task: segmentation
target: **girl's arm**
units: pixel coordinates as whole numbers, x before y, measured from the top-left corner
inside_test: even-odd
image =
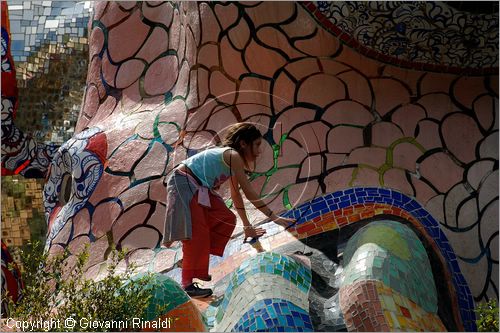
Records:
[[[265,234],[265,230],[261,228],[254,228],[250,223],[248,219],[241,194],[240,194],[238,182],[235,176],[232,176],[230,180],[231,184],[231,197],[233,201],[234,206],[243,223],[244,231],[246,237],[259,237]]]
[[[242,159],[237,152],[233,150],[228,151],[230,161],[227,163],[231,166],[231,170],[237,182],[241,187],[247,199],[258,209],[273,221],[285,227],[294,222],[293,219],[284,218],[276,216],[272,210],[260,199],[258,195],[253,188],[247,178],[244,171],[244,164]],[[233,190],[237,191],[237,187]],[[232,183],[236,183],[233,180]]]
[[[236,208],[237,212],[241,219],[244,227],[246,227],[250,226],[250,223],[246,214],[245,208],[244,206],[242,197],[239,191],[238,184],[238,182],[235,176],[232,176],[230,180],[231,184],[231,197],[235,208]]]

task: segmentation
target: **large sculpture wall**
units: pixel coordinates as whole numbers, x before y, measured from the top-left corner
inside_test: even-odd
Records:
[[[112,241],[131,250],[131,257],[154,271],[171,269],[179,259],[179,249],[158,250],[165,211],[166,192],[162,181],[175,164],[195,151],[220,140],[224,127],[237,121],[256,121],[264,135],[264,152],[251,181],[274,210],[282,212],[318,198],[289,214],[300,212],[296,236],[307,237],[382,214],[400,216],[420,230],[447,269],[450,290],[455,289],[457,310],[466,329],[473,330],[473,299],[498,298],[498,63],[498,14],[479,16],[467,32],[457,33],[467,15],[441,3],[426,3],[421,16],[408,17],[414,5],[394,3],[367,8],[351,3],[199,3],[113,2],[97,4],[89,25],[89,69],[84,99],[74,138],[64,144],[52,159],[44,194],[50,231],[47,246],[52,252],[68,246],[76,252],[86,243],[92,243],[91,272],[97,272]],[[444,22],[419,40],[418,30],[433,21]],[[374,29],[391,12],[388,31]],[[228,274],[238,266],[230,260],[221,274]],[[355,31],[352,27],[366,18],[365,30]],[[257,212],[250,212],[254,223],[263,217]],[[453,42],[457,37],[466,34],[462,44]],[[466,40],[479,43],[471,49]],[[282,231],[282,241],[289,239]]]

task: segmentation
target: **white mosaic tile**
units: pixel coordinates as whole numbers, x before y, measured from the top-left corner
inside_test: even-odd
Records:
[[[10,5],[8,6],[9,14],[9,15],[14,14],[16,14],[13,12],[18,11],[23,9],[23,5]]]

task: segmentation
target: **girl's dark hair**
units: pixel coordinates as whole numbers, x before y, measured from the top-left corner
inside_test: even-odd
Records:
[[[230,147],[238,151],[241,149],[240,142],[243,141],[247,144],[250,144],[257,139],[262,137],[262,135],[258,129],[254,125],[250,123],[237,123],[229,127],[223,140],[221,145],[225,146]]]

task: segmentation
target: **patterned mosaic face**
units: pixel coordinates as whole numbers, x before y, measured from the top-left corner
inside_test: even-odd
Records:
[[[75,251],[86,243],[92,243],[94,272],[100,266],[110,242],[129,248],[135,261],[158,270],[171,266],[179,259],[175,250],[153,251],[161,238],[166,196],[163,179],[177,162],[209,142],[219,140],[224,127],[236,121],[257,121],[265,138],[263,154],[251,181],[274,210],[281,212],[328,193],[327,197],[301,207],[300,220],[294,234],[303,238],[380,214],[393,214],[414,222],[443,256],[450,271],[450,281],[457,289],[464,322],[471,326],[472,298],[498,297],[498,79],[496,73],[498,51],[487,37],[469,50],[466,38],[460,43],[438,43],[433,36],[444,36],[452,41],[457,32],[451,28],[461,14],[441,3],[414,8],[414,3],[397,6],[392,2],[374,8],[352,3],[206,3],[96,2],[89,24],[89,67],[82,108],[75,131],[83,135],[94,129],[107,138],[104,156],[85,145],[85,139],[74,138],[62,147],[55,160],[56,147],[38,142],[15,127],[12,118],[17,106],[17,92],[2,92],[2,167],[27,176],[50,176],[44,192],[55,199],[46,207],[52,233],[47,244],[53,251],[66,246]],[[479,36],[490,36],[496,43],[498,14],[476,18],[474,28],[465,34],[472,43]],[[427,32],[422,41],[418,40],[418,29],[427,27],[430,21],[408,16],[410,9],[436,20],[449,14],[448,27]],[[7,38],[3,28],[2,83],[13,73]],[[55,20],[58,14],[51,8],[46,19]],[[257,222],[263,215],[251,211],[251,220]],[[385,31],[375,27],[382,20],[390,29]],[[456,65],[460,70],[476,76],[457,75]],[[66,163],[63,157],[66,151],[74,162]],[[477,33],[492,26],[491,34]],[[344,14],[343,6],[349,6],[351,15]],[[463,61],[464,54],[470,54],[471,62]],[[381,15],[380,11],[390,11],[391,17]]]

